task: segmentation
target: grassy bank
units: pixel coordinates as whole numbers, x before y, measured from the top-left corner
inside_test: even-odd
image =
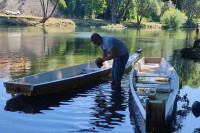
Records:
[[[11,25],[28,26],[39,26],[43,24],[41,23],[40,22],[42,19],[42,17],[38,17],[25,15],[8,15],[0,14],[0,25]],[[75,28],[75,22],[70,19],[53,18],[49,18],[45,24],[45,26],[74,26]]]
[[[142,22],[141,25],[138,26],[136,22],[123,22],[120,24],[111,24],[111,22],[109,21],[104,20],[100,19],[73,19],[73,20],[77,26],[81,26],[94,27],[99,27],[107,29],[116,29],[131,28],[162,28],[162,24],[153,22]]]
[[[139,27],[136,23],[137,22],[124,22],[120,24],[111,24],[111,22],[109,21],[104,20],[100,19],[71,19],[55,18],[51,18],[46,21],[45,26],[50,26],[50,27],[54,26],[58,26],[60,27],[65,26],[63,27],[71,26],[69,27],[76,26],[95,27],[99,27],[107,29],[115,29],[134,28],[161,28],[162,26],[161,24],[157,23],[150,22],[146,22],[142,23]],[[25,15],[10,15],[0,14],[0,25],[10,25],[29,26],[39,26],[43,24],[39,22],[42,20],[42,17],[38,17]]]

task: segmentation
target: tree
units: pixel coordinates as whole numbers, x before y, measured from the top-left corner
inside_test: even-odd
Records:
[[[59,11],[63,14],[67,14],[67,6],[65,1],[64,0],[60,0],[58,4],[58,7]]]
[[[175,9],[175,5],[173,4],[171,0],[165,2],[164,3],[161,9],[160,17],[162,17],[164,15],[165,11],[169,10],[170,9]]]
[[[200,0],[183,0],[182,7],[182,11],[185,12],[185,13],[188,18],[187,23],[188,25],[192,25],[194,24],[193,19],[195,18],[199,18],[200,16],[199,11],[200,13]]]
[[[40,0],[41,5],[43,13],[43,20],[42,18],[41,23],[43,23],[43,24],[51,17],[55,10],[60,0],[54,0],[55,2],[53,9],[50,11],[50,13],[48,13],[49,11],[49,6],[50,0]]]
[[[156,0],[135,0],[134,2],[136,6],[137,18],[137,25],[140,25],[142,20],[144,17],[148,18],[152,16],[153,15],[159,15],[160,13],[160,3]]]
[[[133,7],[132,1],[134,0],[107,0],[108,6],[109,8],[110,6],[111,14],[111,19],[112,23],[117,23],[115,22],[119,23],[124,16],[125,16],[128,11],[129,8]]]
[[[86,17],[91,18],[96,18],[99,14],[103,14],[104,13],[106,8],[107,8],[106,3],[106,1],[104,0],[82,0],[83,8],[84,6],[85,15]]]
[[[178,28],[180,27],[186,22],[187,18],[184,13],[183,14],[180,10],[176,9],[171,9],[167,11],[166,11],[162,18],[161,19],[162,23],[166,25],[167,27],[172,28]]]
[[[68,0],[67,5],[69,6],[67,7],[68,15],[70,15],[72,17],[82,17],[80,18],[84,17],[85,11],[84,13],[84,8],[82,2],[82,0]]]

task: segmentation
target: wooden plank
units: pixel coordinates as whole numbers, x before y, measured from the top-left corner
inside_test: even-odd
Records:
[[[162,58],[152,57],[144,57],[145,64],[146,63],[160,63]]]
[[[164,75],[156,74],[137,74],[137,77],[157,77],[170,78],[168,75]]]
[[[169,84],[169,82],[165,82],[155,81],[146,81],[138,80],[137,84],[138,83],[145,84]]]
[[[146,102],[146,132],[160,132],[160,131],[165,124],[165,100],[162,100],[162,102],[150,102],[148,99]]]
[[[166,85],[156,84],[141,84],[137,83],[135,87],[138,88],[153,88],[166,89],[170,89],[170,85]]]

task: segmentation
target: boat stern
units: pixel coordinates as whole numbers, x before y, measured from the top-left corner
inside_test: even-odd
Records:
[[[6,92],[10,94],[22,94],[26,96],[30,96],[31,95],[31,91],[32,85],[30,84],[24,84],[13,82],[4,82],[4,87],[6,88]]]

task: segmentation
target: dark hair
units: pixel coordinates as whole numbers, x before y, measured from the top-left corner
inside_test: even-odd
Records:
[[[98,33],[93,33],[91,36],[90,40],[93,42],[102,38]]]

